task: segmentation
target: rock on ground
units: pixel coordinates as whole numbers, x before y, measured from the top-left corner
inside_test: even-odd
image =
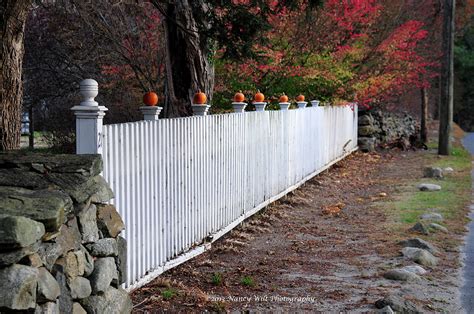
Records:
[[[434,254],[438,253],[438,249],[428,242],[423,240],[424,239],[416,238],[410,238],[412,239],[403,240],[398,243],[404,247],[409,247],[425,249],[426,250],[433,254]]]
[[[404,266],[402,269],[413,273],[419,275],[423,275],[427,273],[427,271],[422,267],[418,265],[412,265],[408,266]]]
[[[424,220],[441,221],[444,219],[442,215],[438,213],[425,213],[420,216],[420,219]]]
[[[422,183],[424,184],[420,184],[417,186],[420,191],[439,191],[441,190],[441,186],[434,184],[426,183]]]
[[[436,178],[440,179],[443,178],[443,171],[441,168],[437,167],[426,167],[424,170],[424,177],[432,178]]]
[[[428,229],[425,225],[419,222],[417,222],[413,227],[409,229],[409,231],[417,233],[420,233],[426,235],[430,234]]]
[[[393,269],[388,271],[383,274],[384,278],[392,280],[405,281],[419,281],[422,279],[418,275],[405,269],[404,269],[398,268],[400,269]]]
[[[125,227],[124,223],[121,217],[116,210],[115,206],[111,205],[97,205],[97,222],[100,232],[102,233],[103,237],[107,237],[116,238],[119,234]]]
[[[438,261],[436,257],[435,257],[428,251],[423,249],[411,247],[405,247],[402,251],[403,256],[415,262],[424,266],[436,266]]]
[[[97,223],[96,217],[97,211],[95,205],[91,205],[85,208],[78,214],[79,222],[79,226],[82,233],[82,243],[89,243],[96,242],[99,238]]]
[[[448,229],[445,227],[439,224],[435,223],[430,223],[428,226],[429,229],[432,230],[439,231],[443,232],[448,233]]]
[[[380,299],[375,302],[375,306],[379,309],[381,309],[387,306],[391,306],[389,307],[394,311],[398,313],[414,313],[412,314],[422,313],[422,311],[412,302],[400,296],[396,295],[390,295],[382,299]]]

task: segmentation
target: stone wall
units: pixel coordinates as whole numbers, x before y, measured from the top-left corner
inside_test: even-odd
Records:
[[[102,170],[102,161],[99,155],[54,155],[9,153],[0,155],[0,313],[15,310],[38,313],[131,313],[132,304],[129,296],[120,286],[126,279],[126,241],[118,235],[124,228],[123,222],[113,205],[106,204],[114,195],[100,174]]]
[[[358,127],[358,141],[359,149],[363,151],[374,151],[377,146],[393,147],[395,146],[406,149],[414,145],[418,142],[420,128],[418,121],[408,114],[399,114],[378,110],[368,110],[370,111],[359,110]]]

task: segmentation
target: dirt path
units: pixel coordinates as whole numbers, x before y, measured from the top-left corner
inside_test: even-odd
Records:
[[[387,219],[384,210],[372,205],[389,199],[403,180],[421,177],[424,161],[422,152],[393,152],[385,155],[356,153],[310,181],[289,196],[272,205],[214,244],[210,251],[164,274],[158,279],[133,293],[136,313],[152,311],[158,309],[166,311],[239,310],[274,310],[278,309],[330,311],[359,311],[374,310],[373,304],[376,300],[393,291],[400,291],[413,297],[418,305],[428,311],[440,308],[455,310],[457,306],[457,270],[448,268],[433,272],[425,283],[409,285],[383,279],[380,273],[393,266],[408,264],[399,257],[400,247],[395,243],[398,236],[387,231]],[[449,262],[446,267],[457,261],[458,252],[447,252],[445,258]]]

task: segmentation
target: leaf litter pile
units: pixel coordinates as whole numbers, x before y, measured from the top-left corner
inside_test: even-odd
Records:
[[[418,152],[392,153],[382,154],[357,152],[304,184],[303,186],[266,208],[214,243],[209,251],[161,275],[153,281],[132,293],[135,313],[146,313],[155,311],[186,312],[251,310],[256,311],[269,311],[281,309],[295,310],[342,311],[371,311],[376,300],[400,287],[400,283],[387,281],[380,276],[380,272],[388,267],[386,262],[400,253],[391,233],[387,231],[387,219],[383,211],[377,208],[376,202],[390,200],[390,194],[400,180],[421,175],[423,161]]]

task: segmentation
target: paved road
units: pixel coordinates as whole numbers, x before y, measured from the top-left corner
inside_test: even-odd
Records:
[[[470,215],[471,221],[469,224],[469,231],[468,235],[467,242],[464,248],[465,258],[465,266],[463,275],[465,282],[461,292],[462,304],[467,313],[474,313],[474,203],[471,207],[471,211]],[[474,155],[474,133],[468,133],[463,141],[464,146]],[[474,183],[474,169],[472,173]],[[473,186],[473,192],[474,190],[474,184]]]

